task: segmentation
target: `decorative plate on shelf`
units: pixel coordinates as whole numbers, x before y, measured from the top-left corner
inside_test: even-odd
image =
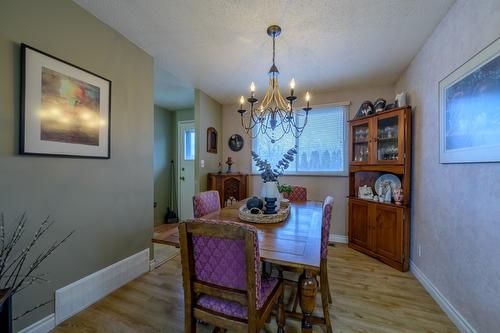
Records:
[[[388,182],[390,184],[391,188],[391,193],[393,197],[394,195],[394,189],[398,187],[401,187],[401,182],[399,178],[396,175],[392,174],[384,174],[378,178],[375,183],[375,190],[379,196],[382,195],[382,185],[384,182]]]

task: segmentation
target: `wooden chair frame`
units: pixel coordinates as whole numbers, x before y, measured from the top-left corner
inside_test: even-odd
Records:
[[[232,330],[239,332],[259,332],[270,316],[274,306],[278,304],[276,319],[278,327],[277,333],[284,333],[285,315],[283,300],[283,288],[282,281],[279,281],[261,308],[256,309],[256,292],[255,255],[254,244],[258,241],[255,234],[242,228],[225,224],[219,225],[193,221],[179,224],[179,236],[181,253],[185,309],[185,333],[196,333],[196,320],[211,324],[218,328]],[[245,244],[246,277],[247,291],[228,288],[196,280],[194,264],[192,235],[237,240],[244,240]],[[247,320],[229,316],[197,306],[197,299],[200,294],[208,295],[225,300],[238,302],[248,308]]]

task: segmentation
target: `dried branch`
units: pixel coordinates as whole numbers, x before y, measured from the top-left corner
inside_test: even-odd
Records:
[[[0,267],[0,277],[4,271],[5,266],[6,262],[9,257],[10,254],[23,234],[25,229],[25,224],[27,220],[26,217],[26,213],[23,213],[17,227],[13,234],[11,239],[3,250],[0,254],[4,259],[1,264]]]
[[[30,251],[35,244],[38,239],[53,225],[53,222],[49,222],[49,215],[42,223],[39,228],[34,235],[32,240],[26,248],[21,251],[20,255],[11,262],[8,267],[3,274],[6,274],[15,263],[13,270],[14,271],[20,272],[27,257]],[[4,283],[6,287],[9,283],[12,276]]]
[[[46,274],[35,274],[36,271],[45,260],[75,232],[71,232],[60,241],[56,241],[44,251],[37,255],[26,270],[25,265],[32,250],[39,240],[50,228],[54,224],[49,219],[50,217],[45,218],[33,236],[28,245],[18,250],[17,246],[25,233],[27,220],[26,213],[23,213],[15,229],[10,238],[6,236],[4,215],[0,213],[0,285],[4,288],[10,288],[13,295],[27,288],[35,283],[42,282],[49,282],[46,278]],[[26,311],[13,319],[16,320],[31,312],[54,301],[50,300],[38,305]]]
[[[30,267],[26,275],[27,276],[31,276],[31,275],[39,266],[42,263],[61,245],[76,231],[71,231],[65,238],[58,242],[54,242],[54,244],[48,249],[37,257],[30,266]],[[17,275],[12,284],[14,286],[13,289],[12,293],[15,294],[20,286],[23,284],[26,279],[26,277],[22,278],[18,283],[18,277]],[[20,270],[20,267],[17,272],[18,274]]]
[[[17,316],[13,318],[14,321],[17,320],[22,317],[29,313],[33,312],[33,311],[46,305],[53,302],[53,300],[48,300],[32,308]]]

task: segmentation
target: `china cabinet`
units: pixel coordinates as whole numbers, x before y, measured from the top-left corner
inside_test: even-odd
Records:
[[[409,267],[410,211],[411,133],[411,107],[408,106],[378,113],[364,118],[350,121],[349,140],[349,195],[348,199],[349,239],[349,247],[374,257],[389,265],[402,271],[407,271]],[[394,191],[394,182],[385,187],[399,198],[402,192],[402,200],[397,202],[386,199],[391,196],[381,195],[382,187],[376,188],[377,179],[386,174],[393,174],[401,185],[401,190]],[[358,189],[364,185],[371,187],[375,196],[371,198],[359,198]]]

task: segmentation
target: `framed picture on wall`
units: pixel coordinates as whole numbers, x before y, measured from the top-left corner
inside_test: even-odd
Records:
[[[440,163],[449,163],[500,162],[500,39],[498,39],[453,72],[439,83],[439,113],[440,135]]]
[[[207,130],[207,152],[212,153],[217,153],[217,131],[215,128],[211,127],[210,126]]]
[[[22,43],[21,48],[21,108],[20,131],[20,153],[25,154],[70,157],[101,158],[106,159],[110,158],[110,123],[111,81]]]

